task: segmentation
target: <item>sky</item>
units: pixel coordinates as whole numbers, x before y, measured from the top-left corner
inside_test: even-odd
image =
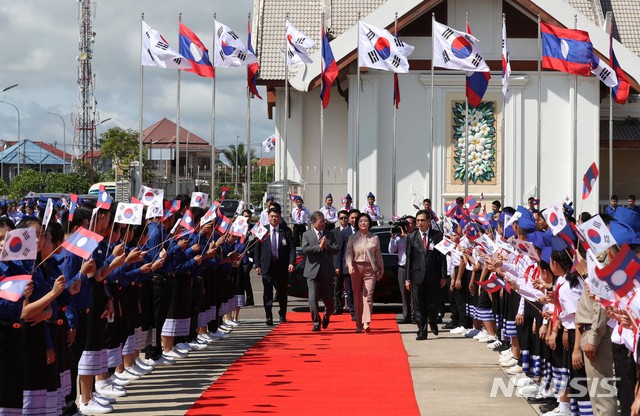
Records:
[[[77,80],[79,33],[78,4],[76,0],[26,0],[0,2],[0,54],[3,58],[0,74],[0,90],[14,84],[20,85],[0,94],[0,100],[14,104],[20,112],[22,138],[53,143],[61,150],[63,142],[63,125],[60,118],[46,113],[51,112],[63,116],[66,126],[66,150],[70,153],[74,134],[72,115],[76,113],[78,93]],[[146,23],[162,34],[172,47],[178,50],[178,13],[182,13],[182,22],[195,32],[208,49],[212,51],[213,17],[217,12],[217,19],[237,32],[246,43],[247,16],[252,10],[253,0],[213,1],[145,0],[94,0],[96,14],[92,30],[96,33],[92,67],[96,79],[94,93],[100,121],[111,119],[98,126],[98,135],[113,127],[138,130],[140,107],[140,17],[144,11]],[[246,143],[246,68],[216,68],[216,145],[220,147],[236,143],[236,135],[242,143]],[[211,136],[211,114],[212,80],[184,72],[181,77],[181,126],[209,141]],[[144,128],[165,117],[176,121],[177,76],[175,70],[144,67]],[[274,132],[274,121],[267,118],[267,106],[264,100],[253,99],[251,107],[251,142],[259,153],[258,144]],[[0,102],[0,139],[14,141],[17,137],[17,111],[12,107]],[[265,88],[258,86],[259,92],[266,98]]]

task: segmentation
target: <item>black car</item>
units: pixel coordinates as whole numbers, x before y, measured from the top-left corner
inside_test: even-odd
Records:
[[[375,288],[373,296],[373,301],[377,303],[401,303],[398,281],[398,259],[397,254],[388,252],[388,247],[390,239],[390,227],[372,227],[371,232],[379,237],[384,266],[384,274],[381,280],[377,282]],[[296,255],[295,268],[293,272],[289,277],[289,296],[308,299],[308,290],[306,280],[303,275],[305,263],[305,257],[300,247],[298,247]]]

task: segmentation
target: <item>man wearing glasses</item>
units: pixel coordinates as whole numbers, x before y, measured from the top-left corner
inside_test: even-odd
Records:
[[[348,239],[357,231],[356,225],[356,221],[360,211],[356,209],[352,209],[348,214],[348,218],[343,210],[338,218],[341,226],[345,220],[341,217],[347,217],[348,219],[344,229],[339,232],[337,240],[338,252],[334,257],[334,265],[336,274],[334,292],[335,310],[335,314],[341,314],[344,306],[344,295],[346,294],[346,305],[351,315],[352,321],[355,321],[355,311],[353,301],[353,295],[350,277],[346,263],[346,252]]]

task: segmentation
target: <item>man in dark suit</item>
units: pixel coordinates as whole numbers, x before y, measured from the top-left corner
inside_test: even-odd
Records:
[[[427,340],[427,319],[433,334],[438,335],[436,308],[440,290],[446,283],[446,259],[435,247],[443,238],[442,232],[431,229],[432,213],[421,209],[416,215],[417,230],[408,236],[406,246],[406,276],[405,284],[407,289],[411,291],[412,303],[414,307],[415,319],[418,326],[417,340]]]
[[[296,254],[291,230],[287,227],[286,223],[281,223],[281,205],[274,202],[269,209],[268,222],[269,236],[262,242],[257,243],[255,249],[255,266],[257,274],[262,276],[264,288],[263,298],[267,325],[273,325],[272,307],[273,303],[273,290],[275,285],[280,308],[279,313],[280,322],[286,322],[288,282],[288,274],[293,272]]]
[[[353,301],[353,295],[350,277],[346,263],[346,253],[348,240],[356,231],[356,221],[360,211],[356,209],[352,209],[349,213],[348,217],[349,225],[339,233],[337,240],[338,251],[334,257],[334,266],[336,275],[334,293],[334,298],[336,309],[335,313],[338,314],[342,313],[343,301],[343,293],[346,293],[347,303],[347,307],[351,315],[352,321],[355,321],[355,311]]]
[[[302,237],[302,250],[306,256],[306,260],[303,275],[307,280],[308,290],[308,301],[313,323],[314,323],[313,332],[319,332],[321,324],[320,315],[318,311],[318,299],[321,298],[325,307],[325,312],[322,322],[322,327],[326,329],[329,324],[329,318],[334,309],[333,290],[333,280],[335,273],[333,262],[333,256],[337,251],[337,245],[334,234],[330,231],[325,233],[325,217],[319,210],[311,214],[311,229],[305,232]]]

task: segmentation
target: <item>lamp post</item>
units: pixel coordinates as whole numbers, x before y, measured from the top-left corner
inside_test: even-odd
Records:
[[[66,174],[67,153],[66,152],[66,124],[64,118],[60,115],[56,113],[51,112],[47,112],[48,114],[59,117],[62,121],[63,125],[63,174]]]
[[[17,173],[19,176],[20,172],[20,153],[21,137],[20,139],[21,131],[20,113],[17,106],[11,103],[4,101],[0,100],[0,103],[3,103],[12,106],[17,111],[18,133],[18,141],[17,139],[18,147],[18,154]],[[5,91],[14,87],[15,86],[11,86],[4,89],[3,91]],[[15,84],[16,86],[19,84]]]

